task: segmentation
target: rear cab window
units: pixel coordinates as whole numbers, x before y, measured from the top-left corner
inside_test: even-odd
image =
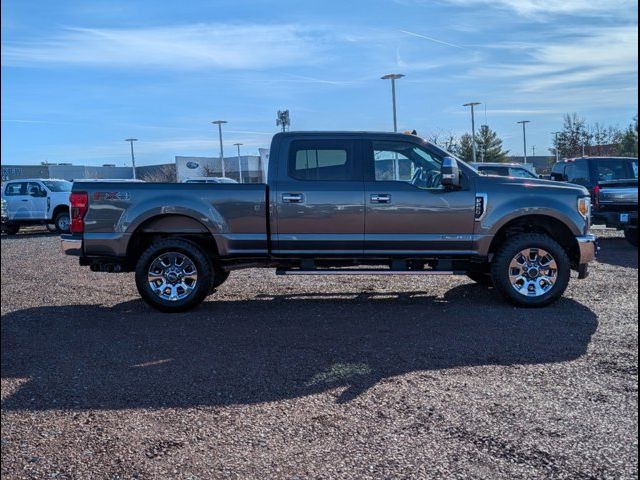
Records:
[[[638,179],[638,167],[637,160],[622,158],[603,158],[597,160],[596,164],[598,181],[602,182],[604,181],[619,180]]]
[[[354,143],[348,140],[300,140],[291,143],[288,165],[288,174],[290,178],[301,181],[351,181],[356,180],[355,175],[356,170],[355,166]]]
[[[26,182],[15,182],[11,183],[8,183],[5,188],[5,196],[11,196],[26,195]]]

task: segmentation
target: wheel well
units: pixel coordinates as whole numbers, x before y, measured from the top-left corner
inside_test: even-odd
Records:
[[[135,268],[135,261],[152,242],[158,239],[163,238],[178,237],[192,241],[202,247],[205,252],[212,260],[218,257],[218,249],[214,238],[205,226],[197,220],[184,215],[162,215],[147,220],[137,227],[130,239],[127,248],[127,258],[131,268]]]
[[[566,224],[555,218],[542,215],[532,215],[528,216],[519,217],[510,221],[501,228],[494,237],[490,246],[489,253],[493,255],[508,237],[522,233],[541,233],[549,236],[561,245],[567,253],[572,261],[576,266],[579,259],[579,246],[574,235]]]
[[[69,212],[69,206],[67,205],[59,205],[54,208],[51,219],[54,220],[57,215],[62,212],[70,213]]]

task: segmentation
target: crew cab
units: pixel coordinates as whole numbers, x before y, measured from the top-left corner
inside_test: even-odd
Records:
[[[6,202],[7,217],[3,230],[9,234],[16,234],[23,225],[45,224],[51,231],[68,232],[70,219],[69,214],[69,195],[72,188],[72,183],[65,180],[31,178],[33,179],[23,179],[11,180],[2,185],[1,196]]]
[[[608,227],[624,231],[626,239],[634,246],[638,247],[638,159],[631,157],[581,157],[556,163],[552,169],[552,179],[584,186],[591,192],[593,206],[592,213],[592,223],[597,224],[603,224]]]
[[[556,301],[566,289],[572,268],[584,279],[596,252],[596,238],[589,233],[590,195],[584,187],[542,180],[486,176],[438,147],[412,134],[357,132],[285,132],[273,136],[266,184],[127,184],[74,183],[71,198],[71,234],[61,237],[65,253],[78,256],[81,264],[103,272],[135,272],[136,285],[143,299],[158,310],[173,312],[193,308],[223,283],[234,268],[273,267],[281,275],[466,275],[485,286],[493,285],[506,299],[519,306],[542,307]]]

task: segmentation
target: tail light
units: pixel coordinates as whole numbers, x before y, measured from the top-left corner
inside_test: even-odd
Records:
[[[599,206],[599,200],[600,192],[601,188],[600,185],[596,185],[594,189],[594,193],[593,204],[595,208],[598,208]]]
[[[74,192],[70,194],[70,212],[71,216],[70,231],[72,233],[84,233],[84,218],[88,209],[88,194],[85,192]]]

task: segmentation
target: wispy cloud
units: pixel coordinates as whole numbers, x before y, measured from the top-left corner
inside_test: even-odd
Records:
[[[627,11],[631,15],[632,11],[637,11],[637,1],[633,0],[554,0],[445,0],[450,4],[467,7],[472,6],[487,6],[501,8],[513,11],[522,16],[531,17],[542,14],[569,15],[594,16],[612,16],[618,14],[622,11]]]
[[[3,45],[3,61],[4,65],[41,66],[53,64],[128,67],[158,67],[172,69],[196,69],[205,68],[234,69],[265,69],[289,65],[307,65],[317,63],[322,56],[324,32],[320,29],[306,28],[290,24],[274,25],[197,24],[193,25],[127,29],[87,28],[69,28],[54,37],[26,42],[8,42]]]
[[[595,27],[585,31],[565,32],[570,38],[570,42],[567,36],[548,41],[529,51],[520,64],[497,64],[479,67],[472,71],[472,75],[495,78],[514,78],[517,82],[520,91],[531,92],[554,88],[573,87],[587,83],[601,82],[598,88],[606,88],[614,77],[627,76],[630,83],[637,74],[638,51],[637,42],[638,34],[636,25],[626,27]]]

